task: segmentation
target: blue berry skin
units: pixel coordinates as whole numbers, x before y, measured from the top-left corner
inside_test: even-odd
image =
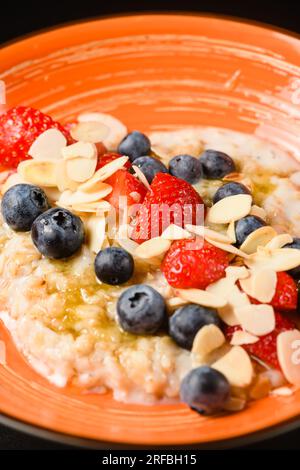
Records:
[[[224,375],[218,371],[208,366],[202,366],[192,370],[186,375],[181,383],[180,392],[181,401],[187,404],[189,407],[198,412],[205,415],[210,415],[218,412],[223,409],[230,396],[230,386],[228,381]]]
[[[106,284],[113,285],[119,285],[125,283],[132,277],[134,270],[134,261],[132,256],[126,251],[122,248],[114,247],[108,247],[108,248],[101,250],[97,255],[94,262],[95,272],[98,279],[102,282]]]
[[[155,158],[148,156],[141,156],[134,160],[134,165],[140,168],[140,169],[145,176],[150,185],[154,177],[157,173],[168,173],[168,171],[164,164]]]
[[[241,194],[251,195],[251,193],[249,189],[244,185],[240,183],[236,182],[229,182],[220,187],[216,192],[213,198],[213,203],[215,204],[219,201],[225,198],[236,195]]]
[[[199,156],[203,169],[204,177],[208,179],[220,179],[229,174],[236,171],[236,167],[234,162],[232,158],[226,154],[222,152],[214,150],[206,150]]]
[[[195,336],[203,326],[213,324],[221,328],[221,321],[216,310],[211,308],[204,307],[194,304],[189,304],[176,310],[169,320],[169,333],[172,339],[181,347],[190,350],[192,347]]]
[[[265,221],[259,217],[253,215],[249,215],[237,221],[235,224],[236,246],[241,246],[242,244],[249,235],[256,230],[262,227],[267,225]]]
[[[150,286],[143,284],[142,284],[129,287],[120,297],[117,303],[117,315],[119,323],[123,330],[130,333],[138,335],[148,335],[155,334],[162,326],[165,322],[167,314],[166,313],[166,307],[164,299],[157,291]]]
[[[68,258],[78,251],[84,241],[85,236],[83,223],[81,219],[67,210],[62,208],[52,208],[41,215],[32,223],[31,234],[33,242],[39,252],[47,258],[56,259]]]
[[[45,193],[41,188],[28,184],[18,184],[13,186],[4,194],[1,205],[2,214],[5,221],[13,230],[25,232],[30,230],[33,222],[39,215],[50,208],[49,202]]]
[[[283,247],[286,248],[300,249],[300,238],[294,238],[292,243],[287,244]],[[300,266],[297,267],[292,269],[288,271],[289,274],[298,279],[300,279]]]
[[[169,173],[174,176],[182,179],[186,181],[191,184],[195,184],[200,181],[203,176],[202,163],[201,165],[200,159],[193,157],[194,156],[183,154],[185,155],[179,155],[172,158],[169,163]]]
[[[118,149],[118,153],[128,156],[132,162],[139,157],[146,155],[150,152],[151,148],[151,143],[147,136],[138,131],[133,131],[124,138],[119,145]]]

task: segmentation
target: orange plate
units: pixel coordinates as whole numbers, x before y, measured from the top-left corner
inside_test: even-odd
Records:
[[[72,25],[41,33],[4,47],[0,52],[0,79],[7,81],[8,105],[25,104],[41,108],[63,122],[71,120],[81,111],[95,110],[111,113],[122,120],[132,129],[137,128],[143,131],[175,128],[179,126],[204,125],[225,127],[262,136],[299,158],[300,114],[300,40],[290,35],[267,27],[220,18],[189,15],[146,15],[109,18]],[[186,445],[196,443],[206,443],[235,438],[256,432],[294,418],[300,414],[300,390],[291,397],[263,399],[252,404],[241,413],[206,419],[190,411],[183,405],[142,406],[116,403],[109,394],[104,396],[84,394],[73,388],[57,389],[36,374],[17,353],[2,326],[0,337],[7,341],[7,367],[0,367],[0,410],[4,416],[55,432],[100,441],[141,445]]]

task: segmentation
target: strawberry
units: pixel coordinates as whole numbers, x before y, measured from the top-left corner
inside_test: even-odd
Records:
[[[118,170],[104,182],[110,184],[113,188],[112,192],[105,198],[111,205],[117,209],[119,208],[120,197],[127,197],[127,205],[138,204],[142,203],[147,192],[147,188],[134,176],[124,169]]]
[[[260,336],[258,341],[256,343],[252,344],[243,345],[243,348],[250,354],[254,356],[273,367],[280,370],[280,367],[277,355],[277,337],[280,333],[288,330],[292,330],[295,328],[295,324],[289,319],[283,316],[279,312],[275,312],[275,316],[276,324],[275,329],[270,333],[264,336]],[[225,329],[225,335],[228,341],[230,341],[234,332],[242,329],[240,326],[227,326]]]
[[[182,226],[188,223],[194,224],[199,223],[199,218],[202,214],[201,209],[205,210],[203,200],[196,190],[188,183],[167,173],[157,173],[154,178],[151,184],[151,189],[146,196],[143,204],[137,216],[133,233],[132,238],[136,241],[140,243],[161,234],[164,229],[171,223]]]
[[[180,240],[173,242],[163,261],[161,268],[168,282],[172,287],[179,288],[195,288],[204,289],[210,284],[225,276],[225,270],[229,264],[229,257],[228,253],[214,246],[200,238],[192,240],[188,239]]]
[[[121,154],[110,152],[112,153],[105,153],[98,156],[98,160],[96,170],[100,169],[101,168],[112,161],[117,159],[121,157],[123,155],[119,155]],[[129,169],[131,168],[131,164],[129,160],[125,163],[124,168]]]
[[[70,137],[69,132],[61,125],[49,116],[34,108],[22,106],[17,106],[0,115],[0,166],[7,168],[16,168],[20,162],[31,158],[27,153],[32,144],[39,135],[50,128],[55,128],[62,132],[70,142]]]

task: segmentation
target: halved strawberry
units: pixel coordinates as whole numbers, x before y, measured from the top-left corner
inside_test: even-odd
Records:
[[[113,161],[123,156],[117,153],[109,152],[111,153],[107,153],[99,154],[98,159],[96,170],[100,169],[101,168],[112,161]],[[131,163],[129,160],[125,163],[124,168],[129,169],[131,168]]]
[[[134,204],[138,204],[142,203],[147,192],[147,188],[134,176],[124,169],[120,169],[105,181],[105,183],[110,184],[113,188],[112,192],[105,199],[114,207],[118,210],[120,203],[120,198],[124,196],[127,200],[127,205],[130,206]]]
[[[70,143],[72,140],[68,131],[62,125],[55,121],[49,116],[34,108],[22,106],[17,106],[0,115],[0,166],[6,168],[16,168],[20,162],[31,158],[28,154],[28,150],[39,135],[48,129],[55,128],[62,132]]]
[[[277,369],[280,369],[280,367],[277,355],[277,336],[282,332],[295,329],[295,325],[293,321],[283,316],[279,312],[275,312],[275,316],[276,324],[275,329],[270,333],[266,335],[259,337],[259,339],[256,343],[252,344],[243,345],[243,348],[250,354],[256,357],[264,362],[269,365]],[[230,341],[235,331],[241,330],[241,326],[226,326],[225,329],[225,335],[228,341]]]

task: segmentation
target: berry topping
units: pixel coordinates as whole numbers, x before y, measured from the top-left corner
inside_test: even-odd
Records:
[[[36,109],[22,106],[18,106],[10,109],[6,112],[0,115],[0,165],[6,168],[16,168],[21,161],[31,158],[27,153],[31,146],[38,136],[47,130],[53,128],[57,129],[64,134],[70,143],[70,136],[64,127],[47,115]]]
[[[203,175],[202,166],[200,160],[190,155],[179,155],[174,157],[170,160],[169,167],[169,171],[171,175],[175,176],[184,180],[191,184],[195,184],[201,179]]]
[[[101,282],[112,285],[117,285],[125,283],[132,277],[134,269],[134,261],[132,256],[126,251],[122,248],[114,247],[108,247],[108,248],[101,250],[97,255],[94,262],[95,272],[97,277]]]
[[[124,331],[135,334],[140,335],[155,334],[161,327],[166,319],[166,308],[164,298],[154,289],[148,285],[140,284],[128,288],[120,297],[117,304],[117,316],[120,324]]]
[[[137,217],[133,233],[132,238],[138,242],[142,242],[154,237],[159,236],[169,225],[173,223],[182,227],[186,224],[203,224],[204,212],[203,214],[204,204],[202,198],[190,184],[166,173],[158,173],[154,178],[151,185],[151,191],[148,191]]]
[[[225,276],[225,270],[229,264],[229,254],[226,252],[214,246],[199,237],[198,239],[192,241],[188,239],[180,240],[173,242],[162,263],[162,270],[168,282],[172,287],[179,288],[195,288],[204,289],[210,284]]]
[[[133,131],[124,138],[119,145],[118,150],[120,154],[128,156],[132,162],[137,158],[145,155],[149,154],[151,149],[151,145],[150,141],[147,136],[138,131]]]
[[[213,324],[221,328],[221,321],[216,310],[211,308],[204,307],[194,304],[189,304],[176,310],[174,314],[170,317],[169,324],[169,334],[180,347],[191,350],[195,336],[203,326]]]
[[[249,189],[244,185],[240,183],[236,182],[229,182],[220,187],[216,192],[213,198],[213,203],[215,204],[222,199],[239,194],[246,194],[251,195],[251,193]]]
[[[142,156],[134,160],[134,165],[140,168],[140,169],[145,176],[149,183],[151,184],[154,177],[157,173],[168,173],[167,169],[163,163],[157,159],[149,156]]]
[[[252,344],[244,344],[243,347],[248,353],[256,357],[261,360],[267,364],[276,368],[280,370],[277,354],[277,337],[281,332],[295,329],[295,324],[289,319],[283,316],[279,312],[275,312],[275,317],[276,325],[274,330],[270,333],[264,336],[260,336],[258,341]],[[228,341],[230,341],[234,332],[241,330],[241,326],[227,326],[225,332],[226,337]]]
[[[265,221],[259,217],[254,215],[249,215],[243,218],[242,218],[235,223],[235,231],[237,246],[241,246],[246,239],[251,233],[260,228],[267,225]]]
[[[62,208],[52,208],[39,216],[32,224],[31,233],[32,239],[34,244],[40,253],[49,258],[56,259],[66,258],[71,256],[78,251],[84,241],[84,226],[81,219],[67,210]]]
[[[108,178],[105,182],[113,187],[112,192],[105,198],[111,205],[117,209],[120,209],[120,204],[129,206],[135,204],[141,204],[143,201],[147,192],[147,188],[134,176],[125,169],[121,169],[116,171],[113,175]]]
[[[224,153],[219,151],[213,150],[206,150],[200,155],[200,159],[205,177],[209,179],[220,179],[229,174],[236,171],[235,163],[231,157]]]
[[[291,248],[300,250],[300,238],[294,238],[292,243],[290,243],[284,246],[284,248]],[[289,275],[290,274],[298,279],[299,277],[300,279],[300,264],[299,266],[289,271]]]
[[[181,384],[180,391],[181,400],[194,410],[202,414],[209,415],[221,411],[228,400],[230,396],[230,386],[228,381],[224,375],[218,371],[208,366],[203,366],[192,370],[185,376]]]
[[[109,163],[117,159],[123,157],[120,154],[111,152],[112,153],[105,153],[98,156],[98,160],[97,164],[96,171]],[[127,161],[124,166],[124,168],[129,169],[131,168],[131,164],[130,161]]]
[[[4,195],[1,204],[1,209],[4,220],[14,231],[30,231],[33,221],[41,214],[50,208],[50,206],[46,195],[42,189],[36,186],[25,184],[18,184],[11,187]]]

